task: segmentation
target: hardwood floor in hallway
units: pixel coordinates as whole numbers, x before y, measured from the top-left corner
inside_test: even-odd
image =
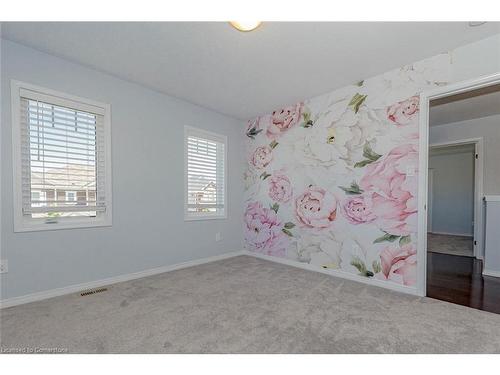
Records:
[[[427,296],[433,298],[474,308],[500,314],[500,278],[485,276],[482,275],[482,261],[472,257],[459,256],[428,252],[427,277]]]

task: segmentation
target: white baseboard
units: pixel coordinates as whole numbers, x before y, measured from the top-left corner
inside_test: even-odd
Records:
[[[299,262],[284,258],[275,257],[244,250],[244,254],[255,257],[291,266],[298,268],[321,273],[366,284],[391,290],[413,295],[420,296],[416,286],[414,287],[410,287],[393,283],[389,281],[384,281],[372,278],[367,278],[341,270],[331,269],[324,269],[317,266]]]
[[[482,274],[486,276],[499,277],[500,279],[500,271],[497,271],[484,269],[482,273]]]
[[[432,231],[427,232],[429,233],[438,235],[442,235],[455,236],[468,237],[473,238],[474,235],[473,234],[455,233],[444,232]]]
[[[180,263],[172,265],[163,266],[155,268],[137,272],[89,282],[85,283],[72,285],[54,289],[6,299],[0,301],[0,308],[5,308],[37,301],[91,289],[145,277],[199,265],[237,256],[246,254],[243,250],[228,253]]]

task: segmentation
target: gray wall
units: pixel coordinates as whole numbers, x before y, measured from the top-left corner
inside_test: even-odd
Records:
[[[500,194],[500,115],[496,115],[477,119],[436,126],[431,126],[429,138],[431,144],[473,138],[483,137],[484,141],[484,184],[483,191],[485,195],[493,195]]]
[[[9,272],[1,276],[1,298],[5,299],[60,287],[87,282],[148,269],[211,256],[242,249],[242,233],[241,228],[243,184],[241,174],[243,167],[242,122],[97,71],[4,40],[2,44],[2,65],[1,188],[2,198],[1,257],[9,261]],[[21,233],[13,233],[12,162],[10,100],[10,78],[112,104],[113,227]],[[183,222],[183,128],[185,124],[228,135],[228,218],[223,220]],[[222,232],[223,240],[215,243],[215,232]]]
[[[432,232],[473,236],[474,201],[474,145],[449,147],[431,150],[429,160],[429,168],[433,170],[432,203]]]

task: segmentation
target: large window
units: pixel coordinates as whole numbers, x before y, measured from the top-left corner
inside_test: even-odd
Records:
[[[186,126],[185,131],[185,220],[208,219],[218,219],[226,217],[226,153],[227,141],[225,136]]]
[[[16,207],[15,231],[52,229],[107,225],[111,224],[110,124],[109,106],[84,99],[13,81],[12,90],[14,157],[14,183]]]

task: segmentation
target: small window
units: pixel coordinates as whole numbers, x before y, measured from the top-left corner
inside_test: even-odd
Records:
[[[210,219],[221,219],[226,217],[226,157],[227,137],[199,129],[185,126],[185,220]]]
[[[12,89],[14,185],[16,207],[15,224],[15,231],[71,228],[107,225],[111,224],[110,123],[109,105],[94,102],[19,82],[12,81]]]
[[[35,207],[42,207],[46,206],[46,192],[44,191],[32,191],[31,194],[32,205]]]
[[[66,198],[66,202],[76,202],[76,192],[72,191],[67,191],[65,192]]]

